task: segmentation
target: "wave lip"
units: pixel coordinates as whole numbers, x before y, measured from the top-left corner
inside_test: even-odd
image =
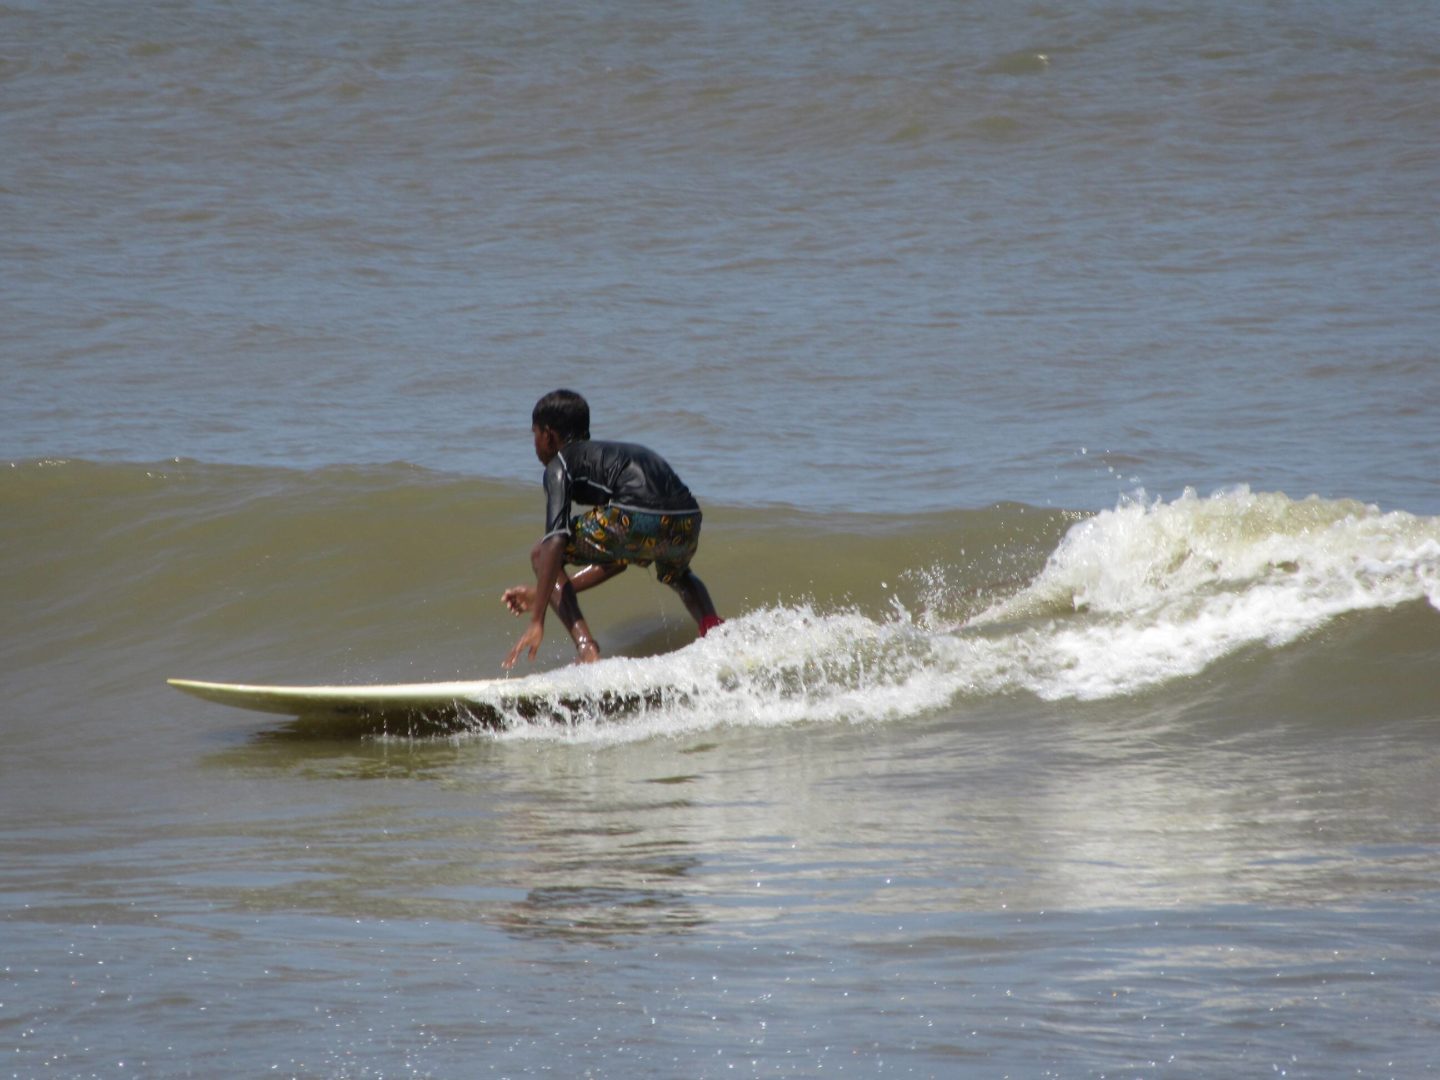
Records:
[[[1440,610],[1440,521],[1343,500],[1293,499],[1238,487],[1202,499],[1190,490],[1172,502],[1132,500],[1071,528],[1030,586],[971,620],[970,626],[1021,623],[1006,644],[1021,662],[1008,666],[1016,684],[1047,699],[1111,697],[1198,673],[1221,658],[1253,645],[1275,648],[1290,644],[1342,615],[1423,600]]]

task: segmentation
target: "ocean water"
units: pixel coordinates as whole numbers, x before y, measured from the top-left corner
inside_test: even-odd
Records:
[[[393,1076],[1418,1077],[1440,1073],[1440,166],[1440,8],[1428,2],[729,4],[225,1],[0,5],[0,731],[0,1075],[389,1077]],[[583,695],[638,685],[673,689],[633,715],[419,738],[225,709],[176,695],[164,679],[358,683],[491,678],[519,629],[498,594],[524,577],[544,513],[527,424],[534,398],[561,384],[587,393],[597,434],[647,442],[671,459],[707,509],[698,569],[729,621],[699,642],[676,599],[638,569],[582,598],[608,663],[563,674]],[[553,623],[537,667],[563,669],[571,657]]]

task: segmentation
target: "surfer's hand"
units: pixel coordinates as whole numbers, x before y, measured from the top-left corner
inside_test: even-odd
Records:
[[[534,601],[534,588],[526,585],[517,585],[506,590],[502,595],[502,601],[511,612],[517,616],[531,612]]]
[[[514,666],[521,654],[528,649],[528,659],[533,661],[536,657],[544,635],[544,626],[542,622],[532,621],[502,663],[502,667],[508,670]]]

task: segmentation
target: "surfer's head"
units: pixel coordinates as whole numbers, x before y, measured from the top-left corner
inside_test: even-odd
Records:
[[[548,430],[558,436],[561,445],[579,439],[589,439],[590,416],[588,403],[579,393],[565,389],[558,389],[541,397],[532,411],[532,425],[537,433]]]

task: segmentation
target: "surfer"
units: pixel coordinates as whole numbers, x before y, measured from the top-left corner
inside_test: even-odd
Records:
[[[611,579],[631,565],[654,565],[657,578],[677,592],[703,635],[721,623],[704,583],[688,568],[698,543],[702,513],[691,493],[663,458],[647,448],[634,444],[590,439],[589,405],[579,393],[561,388],[542,397],[532,411],[532,431],[536,456],[545,467],[546,531],[530,552],[536,585],[518,585],[506,590],[501,600],[517,617],[529,613],[530,623],[501,665],[511,669],[524,652],[533,661],[543,639],[546,608],[553,606],[575,642],[579,663],[594,662],[601,653],[579,608],[576,594]],[[591,506],[591,510],[571,518],[572,501]],[[566,564],[579,566],[572,574],[565,571]],[[536,602],[537,597],[549,597],[549,604]]]

